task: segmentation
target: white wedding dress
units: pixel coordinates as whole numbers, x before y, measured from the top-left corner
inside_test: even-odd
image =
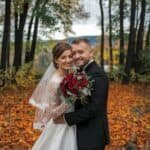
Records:
[[[43,130],[40,136],[35,143],[32,148],[32,150],[77,150],[76,135],[76,126],[70,126],[66,124],[55,124],[52,119],[50,119]],[[54,89],[58,89],[59,85],[63,78],[58,74],[55,73],[52,77],[50,83],[49,81],[49,86]],[[72,104],[70,108],[65,111],[68,112],[74,111],[74,108]],[[58,96],[58,95],[59,94],[55,95]]]

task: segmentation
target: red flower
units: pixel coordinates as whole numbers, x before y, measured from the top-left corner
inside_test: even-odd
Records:
[[[88,85],[88,81],[85,77],[85,79],[83,79],[81,83],[83,87]]]
[[[85,97],[88,95],[84,93],[85,91],[83,92],[81,91],[86,89],[86,92],[87,90],[90,94],[90,83],[86,74],[85,73],[81,73],[73,72],[75,73],[71,73],[66,76],[63,80],[60,85],[60,88],[64,97],[67,98],[69,98],[69,101],[71,98],[73,102],[75,97],[77,98],[84,97]]]
[[[68,89],[72,90],[74,85],[73,84],[71,81],[69,84],[68,82]]]

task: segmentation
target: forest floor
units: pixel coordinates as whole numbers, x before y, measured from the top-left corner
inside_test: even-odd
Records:
[[[133,140],[136,145],[137,145],[139,150],[144,150],[144,146],[147,141],[147,145],[150,138],[150,114],[149,116],[150,108],[150,86],[145,84],[134,84],[124,85],[117,83],[111,83],[109,88],[108,107],[108,113],[109,123],[111,142],[107,149],[108,150],[123,150],[123,147]],[[35,86],[28,88],[24,89],[20,88],[7,88],[0,91],[0,150],[29,150],[40,134],[40,132],[32,128],[32,124],[34,117],[35,108],[28,104],[28,100]]]

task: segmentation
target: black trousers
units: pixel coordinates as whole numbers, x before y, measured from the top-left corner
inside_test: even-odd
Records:
[[[95,149],[77,149],[80,150],[105,150],[105,145],[103,146],[99,147],[101,148]]]

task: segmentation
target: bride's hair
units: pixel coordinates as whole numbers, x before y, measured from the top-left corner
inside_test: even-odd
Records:
[[[72,50],[71,45],[65,42],[61,42],[57,43],[54,47],[52,51],[53,58],[53,62],[55,67],[58,68],[57,63],[55,61],[61,56],[64,51],[68,50]]]

